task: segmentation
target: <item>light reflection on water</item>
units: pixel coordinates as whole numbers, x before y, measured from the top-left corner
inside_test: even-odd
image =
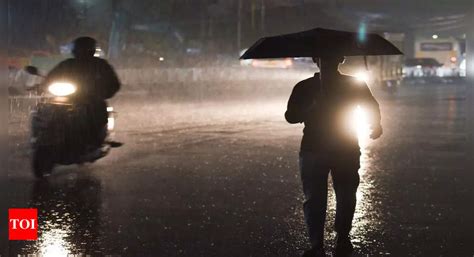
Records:
[[[49,257],[66,256],[71,253],[69,250],[70,244],[64,239],[68,236],[66,235],[71,233],[71,231],[66,231],[62,229],[52,229],[50,230],[46,230],[39,239],[39,251],[42,257]]]
[[[353,111],[351,119],[350,125],[356,132],[358,139],[361,152],[359,174],[361,179],[357,194],[357,203],[356,210],[353,221],[353,228],[351,233],[353,242],[359,247],[369,243],[366,236],[368,231],[376,229],[376,222],[372,217],[373,202],[372,195],[374,187],[373,182],[370,177],[371,164],[370,149],[369,147],[372,141],[369,137],[371,131],[368,122],[369,118],[366,111],[358,105]],[[332,223],[334,218],[336,201],[334,194],[331,189],[328,199],[329,222]],[[334,235],[331,231],[330,235]]]
[[[374,229],[376,223],[370,219],[372,208],[372,199],[371,195],[373,191],[374,187],[370,178],[367,173],[370,168],[370,158],[368,157],[369,151],[366,147],[361,147],[360,167],[359,171],[360,179],[360,184],[356,195],[357,199],[356,211],[354,215],[352,233],[354,242],[358,242],[363,243],[367,242],[365,235],[369,229]]]
[[[34,184],[31,197],[31,206],[38,209],[38,240],[34,241],[26,242],[22,249],[21,253],[26,253],[30,256],[52,257],[63,256],[71,256],[77,254],[87,254],[94,250],[95,254],[100,248],[100,225],[101,185],[99,181],[91,176],[83,175],[69,175],[63,176],[57,176],[49,178],[49,180],[39,181]]]
[[[357,193],[357,200],[356,211],[354,215],[352,235],[354,235],[354,242],[366,242],[364,235],[370,222],[367,218],[371,203],[370,202],[370,196],[372,188],[372,185],[365,175],[370,167],[370,159],[368,155],[369,153],[368,147],[370,143],[369,135],[370,131],[367,114],[359,105],[354,114],[355,124],[361,152],[359,173],[361,180]]]

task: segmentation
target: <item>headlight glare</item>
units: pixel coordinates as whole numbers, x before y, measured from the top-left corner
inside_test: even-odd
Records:
[[[70,95],[76,92],[77,89],[76,86],[71,83],[67,82],[55,82],[48,86],[48,91],[55,96],[61,97]]]
[[[368,72],[364,71],[360,71],[354,74],[354,75],[357,80],[367,82],[370,78],[370,76]]]

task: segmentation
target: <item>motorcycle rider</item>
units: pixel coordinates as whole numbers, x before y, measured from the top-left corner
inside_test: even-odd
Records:
[[[94,56],[97,45],[96,40],[90,37],[79,37],[73,41],[73,47],[72,51],[73,57],[62,62],[52,69],[46,77],[43,85],[46,86],[55,81],[66,81],[74,84],[77,88],[75,94],[71,97],[75,103],[86,106],[87,112],[87,117],[86,122],[90,124],[91,142],[95,147],[100,147],[106,135],[107,113],[107,105],[105,100],[114,96],[120,88],[120,82],[112,66],[105,60]]]

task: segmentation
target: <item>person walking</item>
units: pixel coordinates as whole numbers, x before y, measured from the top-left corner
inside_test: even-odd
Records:
[[[372,139],[378,139],[382,134],[381,118],[379,106],[365,82],[359,81],[353,77],[341,74],[338,70],[339,65],[346,59],[340,55],[328,55],[313,59],[314,63],[319,63],[320,71],[315,76],[297,83],[293,90],[289,99],[285,118],[290,124],[305,123],[299,157],[299,163],[305,201],[303,206],[305,220],[307,225],[312,248],[303,253],[303,257],[321,257],[326,256],[324,246],[324,225],[326,220],[328,175],[331,173],[337,202],[336,207],[335,230],[337,234],[334,252],[335,256],[350,256],[354,250],[349,236],[356,205],[356,194],[359,183],[360,151],[357,135],[354,129],[348,129],[347,123],[357,106],[361,107],[368,113]]]

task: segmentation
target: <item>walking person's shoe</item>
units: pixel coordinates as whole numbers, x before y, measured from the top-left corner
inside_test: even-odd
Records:
[[[350,257],[354,251],[354,248],[350,240],[349,236],[337,236],[336,242],[336,246],[334,252],[334,257]]]
[[[323,247],[319,247],[321,248],[311,248],[311,249],[304,252],[302,256],[303,257],[326,257],[325,251]]]

